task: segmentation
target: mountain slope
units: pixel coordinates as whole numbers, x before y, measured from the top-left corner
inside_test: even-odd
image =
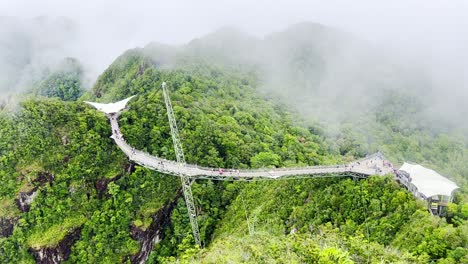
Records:
[[[467,257],[467,241],[466,164],[468,149],[464,138],[441,134],[417,123],[418,100],[383,87],[387,93],[366,110],[367,116],[376,122],[365,122],[369,119],[353,119],[331,135],[325,129],[304,120],[291,108],[263,92],[270,86],[284,83],[271,84],[261,57],[235,55],[256,47],[265,52],[262,56],[274,56],[265,47],[282,46],[281,59],[266,64],[288,60],[292,66],[299,59],[309,66],[302,74],[293,69],[303,69],[303,63],[294,66],[279,79],[291,80],[290,75],[307,77],[323,76],[321,57],[325,61],[342,48],[310,44],[314,42],[343,42],[341,35],[317,25],[300,25],[258,41],[228,28],[178,48],[157,44],[125,52],[101,75],[94,87],[76,103],[44,98],[24,101],[18,113],[0,113],[0,179],[3,183],[0,189],[0,263],[32,263],[36,261],[66,260],[71,263],[137,263],[146,259],[148,263],[171,262],[192,262],[213,263],[235,261],[258,262],[347,263],[372,261],[425,263],[434,258],[443,263],[463,263]],[[120,124],[125,138],[132,146],[161,157],[175,159],[166,113],[160,87],[163,81],[168,82],[187,162],[221,168],[286,167],[337,163],[354,159],[381,147],[392,160],[398,161],[411,157],[436,164],[458,179],[463,187],[444,219],[433,217],[407,192],[388,177],[372,177],[366,180],[338,179],[311,179],[257,183],[198,181],[192,185],[204,248],[200,250],[194,244],[185,205],[180,195],[179,178],[153,172],[130,163],[110,139],[110,126],[103,115],[80,100],[114,101],[137,94],[120,118]],[[301,51],[288,59],[288,44]],[[312,113],[320,108],[311,107]]]
[[[2,209],[12,208],[15,197],[29,197],[27,206],[13,216],[6,214],[2,218],[16,219],[18,224],[12,235],[1,240],[3,262],[32,261],[29,250],[36,256],[47,255],[61,245],[63,239],[72,239],[71,252],[59,252],[60,258],[68,258],[73,262],[96,262],[99,256],[102,261],[122,261],[139,252],[139,244],[129,232],[129,228],[144,231],[155,221],[162,219],[152,219],[170,201],[176,197],[179,180],[174,177],[161,177],[145,169],[133,169],[109,139],[110,131],[104,117],[81,102],[69,103],[47,99],[24,102],[19,114],[3,119],[11,127],[2,131],[8,141],[2,153],[2,180],[8,184],[2,188]],[[138,76],[130,82],[132,86],[120,91],[122,97],[140,90],[140,96],[130,104],[130,110],[121,117],[122,129],[130,143],[144,150],[173,159],[173,151],[159,86],[163,78],[175,89],[172,98],[179,121],[188,161],[204,165],[228,167],[249,167],[252,159],[258,152],[278,156],[282,165],[334,163],[336,158],[327,154],[320,136],[314,135],[304,128],[292,126],[290,117],[282,109],[260,99],[248,84],[248,79],[239,79],[214,69],[204,74],[220,74],[217,78],[208,79],[203,75],[187,74],[180,71],[159,71],[151,67],[145,69],[143,73],[133,72],[132,67],[138,68],[144,60],[121,69],[128,75],[120,75],[115,84],[128,84],[126,78],[133,78],[132,72]],[[208,213],[199,215],[207,221],[201,221],[204,239],[208,241],[225,204],[230,202],[215,196],[216,190],[223,190],[223,185],[202,182],[196,195],[200,194],[200,199],[217,201],[219,208],[215,210],[209,203],[202,206]],[[189,228],[182,200],[175,209],[181,212],[179,221],[173,221],[185,232],[176,241],[181,242]],[[211,186],[212,190],[207,192],[205,185]],[[243,142],[242,147],[237,147],[238,142]],[[12,246],[19,251],[11,251]],[[167,237],[171,242],[174,237]]]

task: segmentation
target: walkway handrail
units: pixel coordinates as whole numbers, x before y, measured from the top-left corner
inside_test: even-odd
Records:
[[[124,140],[118,124],[118,115],[116,116],[108,116],[111,122],[112,132],[112,137],[120,149],[133,161],[143,166],[168,174],[188,176],[194,179],[203,178],[208,178],[217,180],[240,179],[247,179],[252,180],[252,178],[267,179],[272,179],[289,178],[293,176],[310,175],[311,177],[324,176],[330,174],[337,174],[338,176],[353,175],[369,176],[370,175],[382,175],[393,171],[387,169],[383,164],[384,159],[382,154],[378,153],[370,155],[365,158],[357,160],[348,164],[310,166],[290,168],[271,168],[249,169],[241,169],[213,168],[200,166],[192,164],[180,164],[175,161],[169,160],[155,156],[141,150],[137,150],[131,146]],[[368,166],[369,160],[376,160],[372,168]],[[382,166],[378,166],[377,160],[382,160]]]

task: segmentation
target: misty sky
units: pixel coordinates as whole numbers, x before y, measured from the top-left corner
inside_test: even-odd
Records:
[[[144,46],[153,41],[169,44],[181,45],[210,33],[224,26],[233,26],[259,37],[277,31],[281,31],[294,24],[302,22],[314,22],[340,29],[366,41],[381,53],[395,58],[395,62],[402,63],[409,68],[422,66],[431,85],[432,94],[420,94],[423,99],[434,102],[431,113],[445,113],[444,116],[464,124],[468,110],[468,36],[468,0],[394,0],[390,1],[368,0],[278,0],[274,1],[258,0],[198,0],[194,1],[174,0],[29,0],[0,0],[0,17],[10,17],[8,26],[0,27],[0,99],[11,93],[27,89],[42,73],[43,66],[51,66],[65,57],[77,57],[85,69],[84,86],[89,88],[100,74],[120,55],[128,49]],[[22,69],[17,68],[24,62],[30,63]],[[340,80],[340,75],[333,75],[333,79]],[[346,74],[352,75],[356,72],[351,69]],[[38,17],[47,17],[47,19],[33,19]]]
[[[74,26],[72,32],[57,31],[49,24],[49,29],[40,30],[42,26],[31,27],[31,21],[24,23],[27,32],[33,32],[35,41],[39,40],[45,44],[39,43],[33,51],[32,66],[39,65],[53,61],[53,58],[77,57],[83,65],[86,73],[85,87],[91,87],[95,79],[120,55],[127,49],[144,46],[152,41],[170,44],[183,44],[193,39],[212,32],[223,26],[233,26],[259,37],[272,32],[283,30],[293,24],[303,22],[315,22],[341,29],[382,48],[382,52],[390,51],[404,61],[407,65],[424,65],[435,89],[435,97],[440,99],[436,111],[443,109],[451,116],[456,113],[462,116],[467,113],[468,87],[468,0],[397,0],[389,1],[367,0],[280,0],[274,1],[258,0],[254,1],[240,0],[199,0],[195,1],[173,0],[164,1],[156,0],[88,0],[0,0],[0,16],[19,17],[26,20],[42,16],[52,17],[52,26],[57,16],[72,19]],[[35,74],[29,69],[21,74],[19,88],[23,80],[27,81]],[[8,72],[3,69],[0,60],[0,72],[4,73],[3,79],[8,79]],[[0,97],[5,93],[0,86]],[[0,45],[3,38],[0,32]],[[17,91],[23,89],[12,87]],[[0,74],[0,85],[3,78]]]
[[[343,28],[368,36],[374,35],[379,38],[388,34],[402,34],[402,37],[422,36],[428,33],[442,34],[446,37],[456,38],[459,33],[467,33],[468,19],[468,2],[463,0],[442,1],[438,0],[405,0],[383,1],[370,0],[338,1],[291,0],[271,1],[260,0],[256,1],[237,0],[233,1],[217,0],[184,1],[176,0],[166,1],[142,0],[129,1],[119,0],[96,0],[92,1],[68,0],[1,0],[0,5],[0,14],[10,16],[32,17],[41,15],[64,16],[80,21],[85,26],[100,30],[111,27],[110,32],[128,34],[129,42],[144,43],[156,37],[162,41],[172,43],[184,42],[224,25],[236,25],[247,31],[260,34],[283,28],[290,24],[305,21],[317,22]]]
[[[467,58],[468,34],[468,1],[462,0],[441,1],[437,0],[420,0],[416,1],[406,0],[378,1],[374,0],[336,1],[291,0],[271,1],[259,0],[255,1],[239,0],[234,1],[216,0],[183,1],[179,0],[164,1],[146,0],[135,1],[113,0],[95,0],[91,1],[75,0],[1,0],[0,5],[0,15],[30,18],[43,15],[69,17],[79,24],[81,37],[77,46],[73,47],[73,53],[92,61],[97,70],[101,71],[126,49],[144,45],[151,41],[156,41],[173,44],[180,44],[213,31],[222,26],[236,26],[243,30],[260,36],[267,33],[283,29],[289,25],[305,21],[316,22],[344,29],[366,39],[394,47],[401,48],[406,52],[425,51],[426,57],[429,53],[437,60],[455,56]]]

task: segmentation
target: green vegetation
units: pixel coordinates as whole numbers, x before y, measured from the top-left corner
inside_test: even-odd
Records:
[[[265,99],[257,88],[264,85],[260,73],[251,66],[205,61],[191,54],[173,54],[173,68],[155,67],[159,63],[145,50],[129,50],[102,74],[93,89],[78,99],[78,83],[56,76],[42,84],[41,93],[52,98],[27,99],[16,113],[0,112],[0,218],[19,218],[11,236],[0,238],[0,263],[34,263],[32,251],[46,247],[55,247],[66,235],[78,230],[80,235],[73,241],[67,263],[128,263],[134,255],[144,249],[138,239],[144,238],[141,232],[162,231],[148,259],[148,263],[224,263],[228,262],[267,263],[467,263],[468,213],[467,176],[468,142],[462,133],[429,129],[425,120],[416,122],[413,115],[421,110],[418,105],[395,92],[385,95],[366,116],[343,124],[335,131],[309,123],[276,99]],[[435,169],[454,178],[462,188],[444,218],[432,217],[420,202],[393,181],[391,177],[372,177],[364,180],[328,178],[261,182],[216,182],[201,179],[192,185],[204,249],[195,246],[184,201],[181,197],[179,179],[151,171],[130,163],[112,141],[110,127],[104,115],[84,104],[82,100],[115,101],[137,93],[120,119],[120,125],[127,141],[136,148],[167,159],[176,159],[160,86],[163,81],[168,82],[187,162],[204,166],[230,168],[286,167],[337,163],[354,159],[380,149],[394,162],[409,160],[431,165]],[[37,193],[28,211],[20,212],[13,202],[22,193]],[[170,210],[169,220],[155,217],[164,210]]]
[[[367,180],[357,181],[349,179],[323,179],[274,182],[247,184],[238,188],[240,193],[230,206],[214,235],[213,244],[200,254],[209,262],[219,252],[228,252],[232,250],[232,254],[220,255],[218,259],[236,261],[237,256],[248,257],[245,262],[281,262],[286,250],[279,250],[278,256],[267,254],[267,260],[256,259],[254,250],[261,252],[270,252],[272,245],[279,244],[284,248],[295,249],[306,253],[311,245],[323,249],[332,246],[338,250],[335,256],[340,256],[339,251],[349,253],[349,258],[357,263],[382,261],[386,263],[405,262],[425,263],[430,259],[445,258],[460,261],[460,257],[452,257],[455,252],[461,252],[459,256],[466,254],[462,249],[466,242],[466,227],[449,225],[442,220],[438,221],[427,213],[422,205],[418,204],[408,192],[404,191],[389,177],[372,177]],[[235,244],[239,240],[255,240],[265,236],[269,238],[263,242],[248,244]],[[434,250],[436,245],[445,252],[439,256]],[[320,257],[312,254],[309,261],[319,261]],[[292,246],[297,241],[310,241],[309,244],[299,244]],[[290,254],[292,259],[301,257],[295,254]],[[232,183],[230,189],[238,184]],[[420,241],[414,236],[422,237]],[[428,234],[429,229],[434,236]],[[187,257],[185,253],[181,258]]]
[[[38,83],[36,90],[36,93],[40,95],[53,98],[55,97],[65,101],[75,101],[82,95],[83,91],[81,84],[82,73],[83,71],[81,66],[77,60],[72,58],[67,58],[58,66],[59,70],[50,74]]]
[[[51,227],[45,231],[40,229],[37,233],[32,234],[27,241],[27,245],[32,248],[37,249],[44,247],[48,247],[50,248],[56,246],[65,236],[68,233],[72,230],[82,225],[86,220],[83,216],[79,216],[75,218],[66,218],[62,222]]]
[[[7,218],[11,218],[15,216],[19,215],[20,212],[12,199],[3,199],[1,200],[0,201],[0,218],[4,218],[3,217]]]

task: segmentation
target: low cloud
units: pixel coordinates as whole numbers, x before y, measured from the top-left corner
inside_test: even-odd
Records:
[[[302,72],[290,72],[281,65],[274,65],[265,72],[270,73],[268,87],[300,90],[317,92],[295,97],[306,105],[318,101],[327,103],[335,112],[323,107],[323,115],[336,120],[341,119],[339,112],[344,112],[339,106],[346,104],[355,109],[362,103],[370,103],[367,94],[374,92],[363,87],[376,86],[390,86],[394,89],[414,93],[428,103],[428,115],[439,118],[451,117],[461,122],[467,114],[468,86],[468,2],[461,0],[455,0],[448,2],[420,0],[409,1],[399,0],[385,3],[367,0],[349,2],[338,0],[326,1],[285,0],[272,2],[268,1],[223,1],[205,0],[196,2],[179,0],[171,1],[156,1],[144,0],[131,2],[120,0],[72,1],[47,0],[43,1],[21,0],[7,0],[0,3],[0,93],[4,95],[25,89],[46,70],[52,68],[64,57],[75,57],[83,64],[86,74],[85,84],[89,87],[101,72],[118,56],[128,49],[145,45],[152,41],[181,45],[203,36],[225,25],[231,25],[260,39],[271,37],[270,33],[281,31],[289,25],[305,21],[312,21],[347,32],[364,45],[352,43],[335,53],[326,56],[326,61],[307,62]],[[296,56],[286,47],[283,54],[276,54],[277,58],[263,58],[267,60],[282,60],[281,56]],[[326,68],[313,70],[323,62]],[[280,88],[276,84],[286,81]],[[317,74],[316,78],[310,78],[312,73]],[[300,107],[307,112],[308,107]]]

